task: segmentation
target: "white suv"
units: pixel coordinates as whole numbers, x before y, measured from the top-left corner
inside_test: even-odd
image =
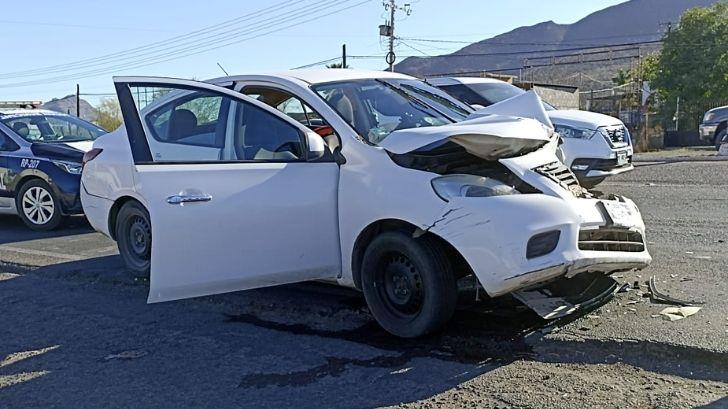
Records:
[[[207,83],[186,80],[140,77],[114,79],[126,126],[97,140],[87,155],[82,177],[82,203],[93,227],[116,240],[128,267],[141,273],[151,271],[149,303],[311,280],[327,280],[362,290],[373,315],[385,329],[398,336],[415,337],[440,328],[453,314],[458,294],[457,279],[474,274],[488,295],[494,297],[586,273],[608,273],[643,268],[650,263],[641,215],[632,200],[614,196],[597,198],[585,191],[555,155],[557,141],[549,128],[532,119],[496,115],[465,121],[471,109],[437,89],[408,76],[388,72],[327,69],[220,78]]]
[[[602,114],[578,110],[558,110],[545,103],[548,115],[556,130],[562,138],[563,142],[561,149],[564,163],[574,172],[583,186],[592,187],[603,181],[606,177],[633,170],[632,160],[633,149],[628,129],[619,119]],[[454,78],[439,77],[427,79],[427,82],[442,89],[454,97],[473,106],[486,107],[526,93],[526,91],[503,81],[488,78],[462,77]]]

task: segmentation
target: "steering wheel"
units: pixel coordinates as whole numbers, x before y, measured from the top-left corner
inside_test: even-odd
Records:
[[[290,141],[286,142],[285,142],[277,147],[273,152],[279,153],[282,152],[287,151],[291,153],[294,153],[296,148],[296,142]]]

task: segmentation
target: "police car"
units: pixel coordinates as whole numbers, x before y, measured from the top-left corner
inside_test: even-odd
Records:
[[[51,230],[58,226],[65,216],[82,213],[82,207],[79,199],[80,179],[84,152],[88,151],[95,139],[106,132],[104,129],[75,117],[47,110],[7,109],[0,109],[0,214],[17,214],[32,230]]]

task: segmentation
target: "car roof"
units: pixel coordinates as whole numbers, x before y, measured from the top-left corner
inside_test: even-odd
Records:
[[[427,78],[427,82],[433,85],[440,86],[446,85],[467,84],[474,84],[485,83],[496,84],[507,83],[507,82],[500,80],[492,78],[476,77],[433,77],[431,78]]]
[[[71,116],[66,114],[54,111],[41,109],[32,109],[14,108],[4,109],[0,108],[0,118],[30,116],[50,115],[57,116]]]
[[[294,79],[302,81],[312,85],[317,84],[341,81],[368,79],[416,79],[416,78],[403,74],[393,72],[372,70],[350,69],[299,69],[269,73],[255,73],[248,75],[236,75],[217,78],[208,81],[214,83],[240,80],[244,78],[259,77]]]

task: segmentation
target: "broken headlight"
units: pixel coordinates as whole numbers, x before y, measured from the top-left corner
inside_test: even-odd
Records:
[[[562,125],[554,125],[555,132],[556,132],[563,138],[589,139],[591,139],[598,131],[593,129],[577,127]]]
[[[436,194],[445,201],[449,201],[452,197],[486,197],[519,194],[521,193],[513,187],[495,179],[481,176],[461,174],[443,176],[433,179],[431,183]]]
[[[72,174],[78,175],[82,173],[82,165],[78,163],[59,161],[53,161],[54,164],[66,172]]]

